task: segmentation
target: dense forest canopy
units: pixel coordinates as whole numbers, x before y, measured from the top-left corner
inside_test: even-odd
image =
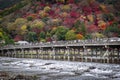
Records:
[[[11,0],[5,2],[5,0],[0,0],[0,2],[4,2],[5,5],[7,5],[8,6],[1,5],[0,6],[2,10],[0,12],[0,40],[1,42],[5,41],[5,44],[10,44],[14,42],[15,41],[25,40],[29,42],[42,42],[53,41],[58,40],[56,41],[63,40],[74,40],[102,38],[115,37],[120,37],[120,9],[119,11],[120,4],[119,0],[13,0],[15,1]],[[9,4],[7,3],[10,2]]]

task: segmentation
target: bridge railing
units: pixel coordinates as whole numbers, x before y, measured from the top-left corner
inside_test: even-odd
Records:
[[[102,39],[96,38],[98,39],[92,39],[82,40],[78,40],[64,41],[59,41],[45,42],[41,42],[31,43],[24,45],[10,45],[2,46],[1,49],[5,49],[9,48],[13,49],[14,48],[22,48],[27,47],[27,48],[31,47],[42,46],[51,46],[49,47],[54,46],[59,46],[64,45],[62,46],[69,45],[74,45],[72,46],[77,45],[88,45],[86,44],[93,45],[99,45],[104,44],[102,45],[115,43],[119,45],[120,45],[120,41],[118,40],[114,40],[107,38],[100,38]]]

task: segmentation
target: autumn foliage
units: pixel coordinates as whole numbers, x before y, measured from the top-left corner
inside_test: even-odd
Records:
[[[106,7],[107,6],[100,3],[95,0],[80,0],[82,1],[76,0],[56,0],[56,3],[48,3],[37,1],[35,1],[33,5],[31,2],[31,5],[26,9],[22,10],[18,10],[20,17],[17,16],[14,20],[9,21],[6,25],[6,28],[11,37],[16,41],[22,40],[35,41],[47,41],[62,40],[66,40],[85,39],[89,35],[93,37],[96,35],[96,31],[97,32],[101,33],[98,36],[103,35],[106,37],[110,36],[109,32],[113,34],[115,34],[120,35],[119,30],[120,32],[120,28],[118,26],[119,24],[113,14],[109,13]],[[3,33],[0,33],[0,37],[2,34]]]

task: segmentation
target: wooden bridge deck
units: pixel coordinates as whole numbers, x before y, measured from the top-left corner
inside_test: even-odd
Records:
[[[33,58],[48,59],[65,60],[71,60],[80,61],[95,62],[99,62],[116,63],[120,63],[120,41],[107,41],[101,40],[97,41],[93,40],[82,40],[76,41],[76,40],[74,41],[62,41],[52,42],[42,43],[38,43],[30,44],[32,43],[25,45],[8,45],[0,48],[0,56],[10,57],[25,58]]]
[[[92,47],[107,46],[114,46],[114,47],[118,46],[119,48],[120,44],[120,41],[111,42],[107,41],[103,42],[104,41],[93,41],[85,40],[82,40],[78,41],[62,41],[54,42],[40,43],[35,43],[23,45],[9,45],[2,47],[0,47],[0,50],[7,49],[17,49],[21,48],[19,49],[24,48],[24,49],[27,48],[38,48],[42,47],[42,48],[57,47],[86,47],[84,46],[88,47]]]

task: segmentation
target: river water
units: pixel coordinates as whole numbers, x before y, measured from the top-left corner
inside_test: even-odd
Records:
[[[27,75],[35,75],[36,77],[36,79],[34,80],[120,80],[120,65],[118,64],[108,64],[94,63],[78,62],[62,61],[49,60],[33,59],[14,58],[9,58],[3,57],[5,58],[0,57],[0,71],[8,73],[11,75],[20,75],[18,74]],[[2,80],[2,78],[0,79],[1,80]]]

